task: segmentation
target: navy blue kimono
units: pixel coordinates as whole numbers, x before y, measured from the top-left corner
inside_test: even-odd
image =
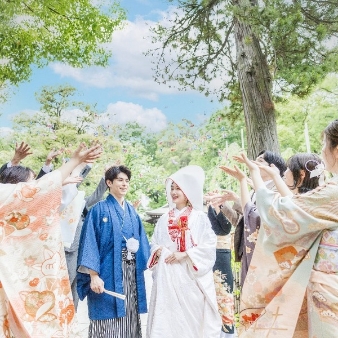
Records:
[[[147,270],[146,264],[150,254],[149,243],[140,218],[131,204],[125,201],[125,211],[110,193],[105,200],[99,202],[91,209],[86,218],[83,226],[79,245],[78,266],[82,266],[98,272],[99,276],[104,282],[105,289],[123,294],[122,253],[122,248],[126,246],[124,237],[128,238],[133,237],[139,241],[139,249],[136,254],[136,279],[138,302],[138,313],[147,313],[146,291],[145,289],[144,270]],[[87,296],[89,318],[92,320],[100,320],[124,317],[126,314],[124,301],[105,293],[97,294],[90,289],[90,274],[77,272],[77,290],[81,301]]]

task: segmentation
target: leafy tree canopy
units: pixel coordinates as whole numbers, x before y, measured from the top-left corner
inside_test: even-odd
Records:
[[[65,153],[54,161],[55,168],[62,164],[62,157],[69,157],[72,151],[79,142],[83,141],[88,144],[95,139],[103,145],[104,151],[101,158],[95,163],[91,172],[81,187],[89,194],[94,190],[102,175],[106,165],[120,162],[132,168],[132,177],[128,199],[134,201],[145,195],[150,199],[149,207],[153,208],[163,206],[166,202],[164,184],[166,178],[181,167],[191,164],[200,165],[206,172],[205,192],[217,189],[230,189],[238,191],[238,182],[218,169],[221,164],[234,165],[232,157],[242,151],[241,132],[244,127],[244,120],[232,121],[229,117],[229,108],[217,111],[208,119],[198,125],[186,119],[176,124],[168,124],[167,128],[158,133],[149,133],[141,126],[134,122],[123,125],[112,125],[108,128],[97,124],[99,114],[92,106],[93,118],[86,128],[84,133],[78,131],[78,121],[66,118],[72,115],[74,106],[76,90],[68,85],[59,87],[44,87],[36,96],[41,104],[38,116],[27,116],[26,120],[20,113],[15,118],[14,133],[0,139],[0,156],[4,164],[13,157],[15,142],[26,141],[31,147],[34,154],[24,159],[23,164],[32,168],[38,172],[45,160],[47,154],[53,148],[65,148]],[[296,96],[290,96],[288,102],[281,102],[276,105],[278,133],[282,151],[282,156],[286,159],[298,152],[306,152],[304,128],[306,122],[308,126],[311,151],[320,154],[321,148],[321,133],[329,121],[337,119],[338,91],[338,74],[331,74],[317,85],[309,96],[301,99]],[[60,127],[52,130],[49,123],[39,123],[39,121],[48,121],[55,112],[60,110]],[[85,110],[78,116],[87,116]]]
[[[118,29],[125,17],[125,13],[114,0],[109,7],[104,7],[100,1],[80,0],[75,1],[63,0],[0,0],[0,85],[8,82],[15,85],[29,78],[32,72],[31,66],[35,64],[39,67],[43,67],[49,62],[59,61],[77,67],[85,65],[107,65],[110,53],[104,47],[104,43],[110,42],[114,30]]]
[[[170,80],[177,80],[182,88],[189,87],[204,92],[207,96],[216,91],[220,100],[229,99],[237,117],[241,109],[241,95],[239,90],[237,74],[237,59],[242,56],[236,54],[236,38],[234,30],[234,21],[241,21],[250,26],[259,41],[263,54],[268,63],[270,77],[274,84],[275,97],[282,98],[285,92],[302,96],[309,94],[310,90],[330,72],[337,70],[338,63],[336,38],[338,33],[338,1],[314,0],[266,0],[262,1],[252,0],[168,0],[178,8],[171,14],[165,24],[159,24],[154,30],[154,42],[160,43],[160,47],[148,52],[157,56],[155,77],[158,82],[166,82]],[[213,85],[214,78],[223,82],[220,86]],[[253,44],[249,39],[246,44]],[[172,53],[168,58],[168,51]]]

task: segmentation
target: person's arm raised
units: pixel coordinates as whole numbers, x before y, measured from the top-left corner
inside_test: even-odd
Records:
[[[292,196],[293,194],[292,192],[286,184],[283,179],[280,175],[279,169],[273,164],[269,166],[265,166],[256,162],[256,163],[260,169],[265,171],[271,178],[273,180],[278,191],[282,197],[288,196]]]
[[[221,166],[220,168],[225,172],[235,178],[240,182],[241,198],[240,197],[242,208],[243,213],[244,211],[245,206],[249,201],[250,203],[250,196],[248,188],[247,178],[246,174],[242,171],[236,166],[235,165],[233,169],[229,167],[225,166]]]
[[[68,162],[64,164],[59,168],[56,170],[59,170],[62,176],[62,181],[64,181],[78,165],[84,162],[87,163],[91,163],[101,156],[102,152],[102,148],[100,144],[96,144],[91,147],[88,149],[84,143],[81,143],[75,151],[72,156]]]
[[[250,172],[250,175],[254,185],[254,189],[257,191],[259,189],[266,186],[260,174],[260,171],[258,165],[252,161],[248,159],[246,155],[242,153],[238,156],[233,156],[233,157],[237,162],[246,164]]]
[[[19,146],[16,142],[15,152],[13,157],[11,160],[11,165],[14,166],[18,166],[23,159],[29,155],[33,154],[30,152],[30,148],[28,144],[24,142],[21,142],[21,143]]]

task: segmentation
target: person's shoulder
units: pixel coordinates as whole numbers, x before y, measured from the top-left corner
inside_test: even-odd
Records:
[[[161,221],[168,218],[168,216],[169,212],[167,211],[159,217],[158,220],[158,221],[162,220]]]
[[[91,208],[90,206],[89,212],[93,213],[98,212],[98,211],[103,209],[106,205],[106,200],[102,200],[95,203]]]

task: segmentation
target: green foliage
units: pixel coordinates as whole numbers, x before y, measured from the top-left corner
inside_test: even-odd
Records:
[[[306,152],[306,148],[304,132],[306,122],[308,127],[311,151],[320,154],[321,148],[321,134],[328,122],[337,118],[338,92],[338,76],[335,74],[330,74],[323,82],[318,85],[308,97],[302,99],[295,97],[290,98],[288,102],[277,104],[276,108],[278,113],[278,120],[277,120],[279,140],[283,150],[282,154],[286,159],[296,152]]]
[[[242,98],[239,88],[240,81],[237,77],[237,68],[239,55],[235,56],[236,46],[235,22],[243,23],[252,30],[262,49],[262,63],[266,60],[268,69],[275,88],[275,99],[282,99],[284,93],[291,93],[304,97],[330,72],[338,69],[337,45],[333,43],[338,30],[337,11],[338,1],[313,1],[309,0],[297,1],[273,0],[256,1],[240,0],[235,2],[226,0],[199,1],[195,0],[176,0],[171,2],[178,6],[170,16],[169,22],[164,25],[159,24],[154,30],[154,42],[162,44],[148,53],[157,56],[155,71],[155,78],[158,82],[177,81],[182,88],[190,87],[204,92],[207,97],[213,92],[210,82],[214,79],[225,81],[215,92],[220,100],[228,99],[231,103],[231,112],[236,119],[242,112]],[[251,36],[246,43],[251,44]]]
[[[104,47],[104,43],[110,42],[112,33],[119,28],[125,17],[124,12],[115,1],[107,8],[103,7],[100,1],[80,0],[76,1],[62,0],[30,0],[24,1],[13,0],[0,2],[0,60],[0,86],[7,81],[15,85],[29,78],[32,71],[30,66],[35,65],[42,67],[48,63],[58,61],[69,64],[75,67],[81,67],[85,65],[107,65],[110,53]]]
[[[169,123],[167,128],[158,133],[147,132],[145,128],[133,122],[122,126],[112,124],[108,126],[98,125],[95,116],[99,116],[93,107],[89,111],[94,114],[94,119],[87,121],[88,126],[84,127],[84,132],[78,131],[78,119],[67,119],[70,109],[88,106],[84,103],[74,99],[78,92],[73,88],[68,86],[46,87],[36,96],[41,104],[41,111],[32,116],[20,114],[15,118],[14,134],[0,138],[0,156],[3,164],[12,158],[16,142],[26,141],[31,147],[34,153],[22,162],[38,172],[43,164],[49,151],[53,148],[65,148],[65,154],[54,160],[55,168],[62,164],[62,157],[69,157],[77,144],[82,141],[88,144],[95,139],[103,145],[104,151],[101,158],[95,163],[91,172],[80,188],[88,194],[92,193],[103,174],[106,165],[120,162],[131,168],[132,178],[127,199],[133,202],[146,197],[150,200],[148,206],[140,205],[139,212],[144,215],[149,208],[156,208],[166,204],[164,184],[166,178],[180,168],[190,164],[200,165],[206,173],[205,191],[228,189],[239,192],[238,182],[219,169],[220,165],[234,166],[232,157],[242,151],[241,140],[241,131],[244,126],[244,120],[234,120],[228,107],[215,112],[209,119],[198,125],[186,119],[176,124]],[[328,123],[337,117],[338,95],[338,75],[331,74],[319,84],[307,98],[290,96],[287,102],[279,102],[276,107],[278,114],[278,131],[283,157],[286,159],[295,153],[306,151],[304,132],[304,126],[307,121],[312,152],[321,153],[321,132]],[[49,123],[54,117],[56,129],[51,128]],[[147,234],[151,235],[152,225],[147,224]],[[85,111],[77,116],[87,116]]]

